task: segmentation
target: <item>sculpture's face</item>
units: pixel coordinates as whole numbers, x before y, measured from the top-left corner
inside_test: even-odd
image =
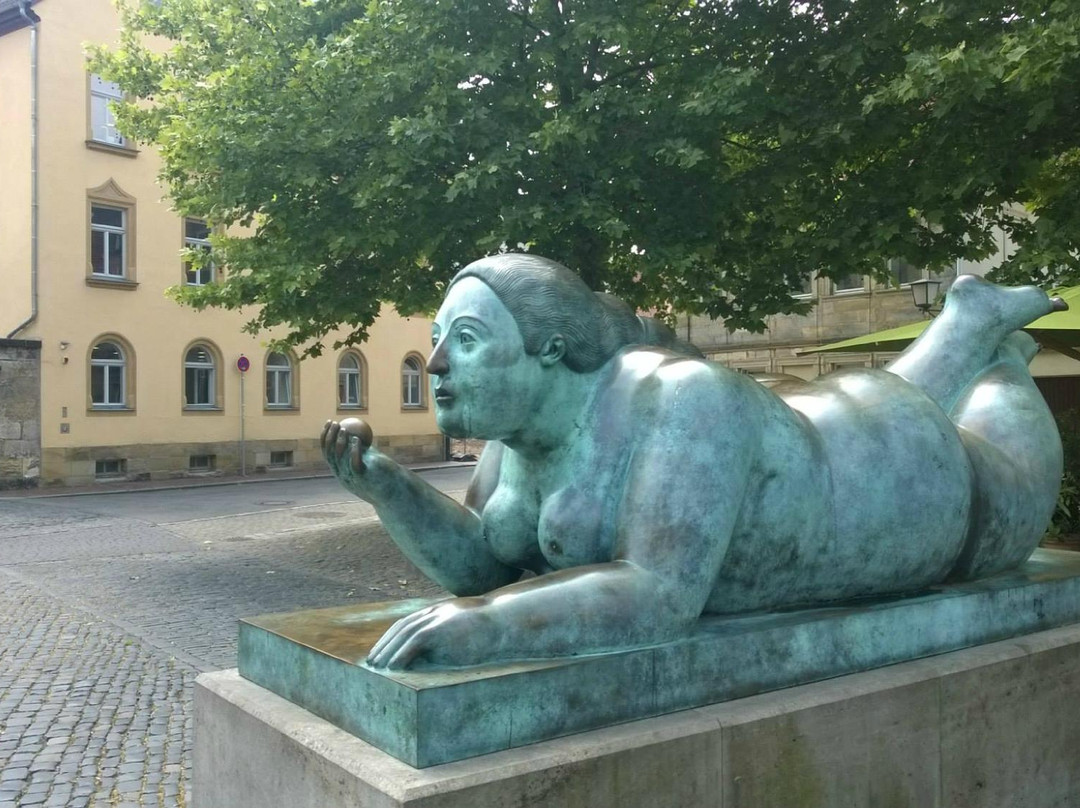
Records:
[[[477,278],[470,277],[453,284],[433,323],[433,350],[428,365],[439,428],[450,437],[473,437],[490,440],[506,440],[520,436],[535,413],[543,383],[543,369],[538,358],[526,355],[520,330],[511,313],[488,286]]]

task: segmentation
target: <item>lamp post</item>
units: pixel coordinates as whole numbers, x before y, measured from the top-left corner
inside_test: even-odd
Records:
[[[930,279],[915,280],[909,284],[914,305],[929,318],[935,315],[941,310],[935,306],[942,281]]]

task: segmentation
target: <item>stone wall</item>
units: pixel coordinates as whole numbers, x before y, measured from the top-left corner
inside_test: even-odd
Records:
[[[32,487],[38,484],[41,456],[40,355],[40,341],[0,339],[0,489]]]
[[[820,280],[815,283],[812,311],[806,315],[776,315],[766,318],[766,331],[758,333],[741,330],[728,332],[723,322],[702,317],[678,318],[676,329],[679,336],[689,340],[712,359],[733,368],[753,372],[783,373],[808,378],[848,365],[870,365],[871,354],[819,355],[800,353],[805,349],[917,321],[923,316],[913,306],[909,289],[897,289],[878,283],[869,284],[865,291],[831,294],[828,282]],[[883,353],[874,358],[882,365],[889,357]]]
[[[145,444],[64,448],[46,448],[42,454],[42,484],[73,486],[120,480],[149,480],[237,474],[242,470],[239,441],[224,442]],[[319,472],[327,470],[317,439],[283,439],[279,440],[248,440],[244,448],[247,474],[273,474],[280,471],[304,471]],[[402,464],[436,462],[444,460],[444,437],[440,434],[411,436],[377,436],[376,447]],[[207,464],[193,467],[193,457]]]

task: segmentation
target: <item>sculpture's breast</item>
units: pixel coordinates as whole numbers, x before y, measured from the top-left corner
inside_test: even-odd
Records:
[[[506,485],[500,485],[485,505],[482,516],[482,522],[485,539],[493,554],[501,561],[509,566],[541,572],[546,565],[537,545],[537,527],[539,520],[539,497]]]
[[[598,491],[567,486],[545,500],[540,513],[538,538],[540,551],[553,569],[560,569],[611,561],[614,530],[614,517],[606,506],[605,499]]]

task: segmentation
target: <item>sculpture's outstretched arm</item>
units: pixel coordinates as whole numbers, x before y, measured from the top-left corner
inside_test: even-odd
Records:
[[[518,579],[522,573],[497,560],[483,539],[480,519],[477,512],[490,493],[493,477],[497,478],[498,450],[479,464],[466,502],[470,507],[463,506],[371,446],[370,429],[356,418],[342,424],[329,421],[323,431],[322,446],[327,462],[341,484],[349,491],[372,504],[391,537],[406,556],[432,580],[457,595],[469,595],[489,591]]]
[[[649,424],[649,431],[631,439],[633,458],[617,516],[615,553],[612,562],[562,570],[505,587],[482,597],[450,600],[408,616],[393,626],[373,649],[367,661],[375,667],[404,668],[423,663],[439,666],[462,666],[494,661],[577,655],[664,642],[684,635],[697,621],[712,590],[745,495],[761,434],[750,397],[740,393],[741,379],[729,387],[721,380],[702,382],[687,365],[680,380],[662,380],[661,391],[635,407],[635,423]]]

